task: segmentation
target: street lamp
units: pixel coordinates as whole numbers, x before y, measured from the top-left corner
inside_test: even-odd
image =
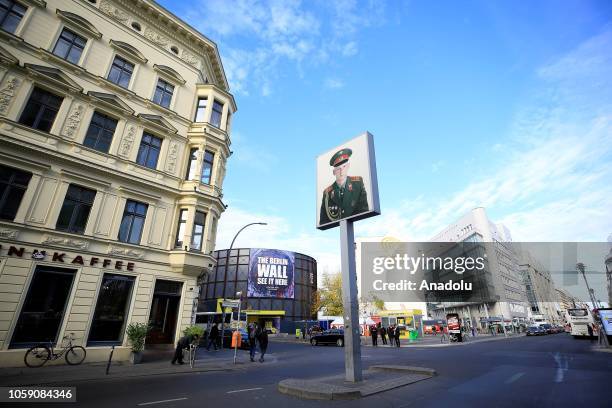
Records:
[[[243,230],[252,225],[267,225],[267,223],[263,222],[252,222],[254,223],[250,223],[242,227],[235,235],[231,243],[229,250],[231,252],[232,249],[235,241],[238,236]]]
[[[227,257],[231,256],[231,251],[233,247],[235,241],[238,236],[243,230],[252,225],[267,225],[267,223],[261,222],[254,222],[246,225],[241,228],[234,236],[229,249],[227,253]],[[221,336],[222,342],[221,349],[223,349],[224,330],[225,326],[225,308],[222,308],[222,317],[221,332]],[[227,264],[226,266],[226,273],[227,271]]]
[[[240,291],[236,292],[236,298],[237,296],[239,300],[238,307],[238,313],[237,320],[238,322],[236,331],[238,334],[236,337],[234,357],[233,363],[236,364],[237,353],[238,343],[238,336],[240,332],[240,323],[241,303],[242,293],[243,292]]]

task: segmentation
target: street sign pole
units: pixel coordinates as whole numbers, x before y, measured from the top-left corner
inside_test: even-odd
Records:
[[[357,283],[355,259],[355,247],[353,221],[341,220],[340,225],[341,255],[342,287],[342,295],[344,314],[344,341],[345,363],[345,371],[346,381],[353,382],[360,382],[362,379],[359,320],[358,309],[358,304]]]

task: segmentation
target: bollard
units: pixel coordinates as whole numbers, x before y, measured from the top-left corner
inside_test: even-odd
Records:
[[[114,351],[115,346],[113,345],[111,349],[111,350],[108,361],[106,368],[106,376],[107,374],[108,376],[111,363],[112,358]]]

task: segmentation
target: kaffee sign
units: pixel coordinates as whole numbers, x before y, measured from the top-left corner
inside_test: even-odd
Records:
[[[117,270],[121,270],[134,271],[135,263],[92,256],[93,257],[87,258],[81,255],[77,255],[71,259],[64,252],[48,252],[45,250],[34,249],[31,253],[26,251],[24,247],[9,246],[6,255],[10,257],[22,258],[27,257],[27,254],[31,254],[31,258],[35,260],[48,260],[59,263],[66,264],[86,266],[100,266],[104,268],[113,268]],[[0,243],[0,256],[5,251],[4,246]]]

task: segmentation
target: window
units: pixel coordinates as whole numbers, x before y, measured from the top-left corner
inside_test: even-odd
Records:
[[[197,156],[198,148],[191,148],[190,151],[188,161],[188,165],[187,169],[186,180],[192,180],[195,178],[195,174],[197,169]]]
[[[72,63],[77,64],[79,61],[87,41],[86,39],[69,30],[64,28],[57,42],[53,51],[54,54]]]
[[[223,108],[222,104],[215,100],[214,99],[213,106],[211,117],[211,124],[217,127],[220,127]]]
[[[19,122],[27,126],[46,132],[50,130],[61,105],[63,98],[42,89],[35,87],[20,118]]]
[[[202,212],[196,211],[194,220],[194,224],[192,236],[191,249],[196,250],[202,250],[202,243],[204,231],[204,227],[206,214]]]
[[[71,184],[68,189],[56,225],[56,229],[80,234],[84,233],[85,228],[87,223],[90,211],[96,195],[96,191],[75,185]]]
[[[205,151],[202,169],[201,180],[202,183],[209,184],[211,183],[212,165],[213,167],[214,154],[208,151]]]
[[[134,277],[109,274],[105,274],[100,289],[90,332],[88,339],[88,345],[117,345],[121,344],[127,318],[127,314],[134,282]]]
[[[181,209],[180,212],[178,225],[176,239],[175,243],[175,247],[182,248],[183,246],[183,242],[185,234],[186,223],[187,219],[187,214],[188,214],[186,209]]]
[[[205,114],[207,103],[207,98],[198,98],[198,100],[195,118],[195,122],[204,122],[205,118]]]
[[[75,274],[74,270],[38,265],[35,271],[11,341],[11,348],[26,347],[42,342],[56,342],[63,318]]]
[[[118,240],[125,243],[139,244],[140,242],[148,205],[146,204],[130,200],[127,200],[119,232]]]
[[[134,69],[134,65],[121,57],[116,56],[112,64],[111,69],[108,76],[108,80],[116,84],[125,88],[128,88],[131,77]]]
[[[26,190],[32,175],[30,173],[0,165],[0,219],[13,221],[15,217],[24,194]]]
[[[117,124],[117,120],[108,116],[95,111],[83,143],[86,146],[105,153],[108,153],[112,140]]]
[[[174,86],[167,82],[159,78],[156,88],[155,93],[152,101],[164,107],[169,108],[171,102],[174,89]]]
[[[12,0],[0,0],[0,27],[5,31],[12,33],[14,33],[21,20],[26,12],[27,8],[19,3]]]
[[[161,149],[162,139],[156,137],[147,133],[143,133],[143,135],[140,146],[137,158],[137,163],[141,165],[152,169],[156,168],[159,155]]]

